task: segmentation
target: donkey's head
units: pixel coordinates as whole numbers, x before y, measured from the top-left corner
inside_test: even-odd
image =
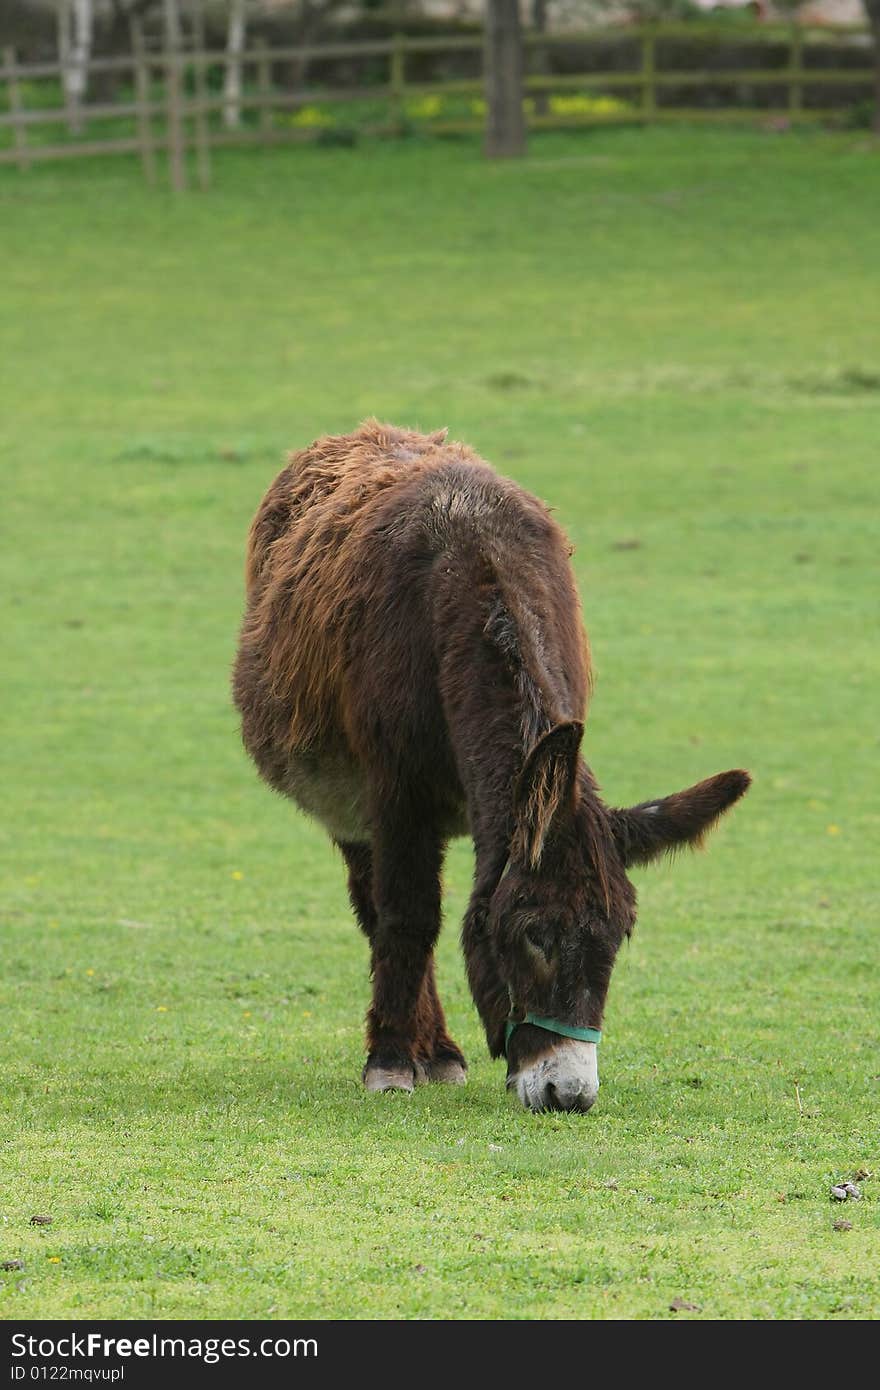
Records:
[[[584,725],[575,721],[555,726],[533,749],[518,780],[514,799],[514,828],[508,865],[491,901],[489,927],[497,965],[510,997],[510,1017],[505,1029],[509,1088],[515,1088],[523,1104],[531,1110],[589,1110],[598,1094],[597,1042],[611,973],[619,946],[635,925],[636,896],[625,870],[686,845],[699,845],[712,825],[750,786],[748,772],[724,772],[681,792],[624,810],[609,809],[600,801],[591,774],[578,755]]]

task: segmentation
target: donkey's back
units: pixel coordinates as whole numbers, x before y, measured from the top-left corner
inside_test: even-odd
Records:
[[[503,660],[505,640],[522,645],[537,619],[522,606],[544,609],[543,625],[569,621],[573,659],[562,676],[571,683],[568,716],[582,715],[587,680],[585,652],[563,535],[544,507],[461,444],[446,442],[445,431],[427,435],[370,421],[350,435],[326,437],[293,456],[268,490],[250,529],[247,560],[247,605],[233,686],[246,747],[269,783],[321,820],[337,842],[368,840],[372,818],[370,804],[405,776],[445,835],[467,830],[466,799],[445,707],[460,683],[480,685],[479,665],[487,637]],[[555,568],[566,602],[551,592]]]

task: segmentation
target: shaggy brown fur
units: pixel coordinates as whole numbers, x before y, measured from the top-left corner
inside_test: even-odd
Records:
[[[440,921],[440,868],[447,838],[467,831],[475,841],[477,878],[462,935],[469,977],[493,1055],[503,1051],[505,1019],[512,1008],[597,1027],[617,946],[633,926],[635,898],[624,869],[682,841],[693,842],[747,786],[747,774],[726,774],[664,801],[617,813],[606,809],[579,751],[590,681],[589,657],[565,536],[545,506],[442,432],[426,435],[368,421],[351,435],[323,438],[292,458],[267,493],[250,530],[247,565],[247,606],[233,681],[244,741],[266,781],[322,821],[347,859],[352,906],[371,944],[374,988],[368,1023],[367,1084],[411,1085],[415,1078],[459,1079],[465,1062],[447,1032],[434,981],[432,952]],[[525,1026],[514,1033],[515,1066],[548,1044],[547,1033]]]
[[[248,546],[247,581],[249,608],[248,635],[264,651],[273,694],[281,698],[290,717],[283,741],[288,748],[310,748],[332,727],[345,728],[347,654],[368,598],[372,566],[371,546],[376,544],[376,524],[389,490],[437,465],[446,431],[425,437],[411,432],[390,430],[370,421],[353,435],[324,438],[292,457],[270,489],[252,525]],[[461,445],[443,450],[446,459],[472,464],[477,458]]]

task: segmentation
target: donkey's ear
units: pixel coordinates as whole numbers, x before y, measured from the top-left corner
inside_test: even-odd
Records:
[[[684,846],[700,847],[706,835],[723,813],[745,793],[751,782],[750,773],[740,770],[732,770],[717,775],[675,794],[626,809],[610,811],[612,829],[625,865],[646,864],[665,852],[672,852]]]
[[[573,808],[579,749],[584,727],[582,722],[570,721],[556,726],[540,739],[530,753],[516,783],[514,795],[514,830],[510,857],[534,869],[540,861],[546,842]]]

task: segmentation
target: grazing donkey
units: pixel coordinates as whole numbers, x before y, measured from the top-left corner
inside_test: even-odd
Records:
[[[606,807],[580,750],[590,678],[589,656],[565,536],[544,505],[459,443],[369,421],[350,435],[323,438],[292,458],[267,492],[251,527],[247,563],[247,604],[233,680],[244,742],[265,781],[321,821],[346,860],[351,904],[371,947],[373,989],[363,1078],[368,1091],[411,1090],[417,1081],[463,1082],[466,1061],[448,1031],[435,984],[433,951],[441,920],[440,870],[449,837],[471,834],[477,870],[462,936],[469,981],[493,1057],[507,1053],[508,1084],[530,1110],[588,1110],[598,1093],[596,1046],[615,953],[634,927],[636,896],[625,870],[684,844],[694,845],[750,785],[746,771],[727,771],[684,791],[625,810]]]

